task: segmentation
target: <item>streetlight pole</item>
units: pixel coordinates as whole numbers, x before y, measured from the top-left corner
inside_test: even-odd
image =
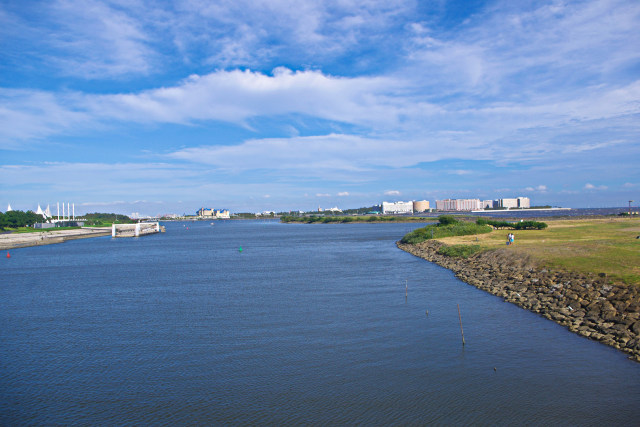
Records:
[[[629,210],[628,212],[630,216],[631,214],[631,204],[633,201],[634,200],[629,200]]]

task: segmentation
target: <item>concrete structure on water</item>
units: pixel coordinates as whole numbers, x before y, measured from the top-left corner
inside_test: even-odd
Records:
[[[112,237],[138,237],[142,235],[152,234],[157,233],[162,231],[158,221],[153,223],[147,223],[125,224],[112,224]]]

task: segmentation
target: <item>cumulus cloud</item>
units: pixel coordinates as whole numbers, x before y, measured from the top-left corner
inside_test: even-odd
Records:
[[[388,190],[384,192],[384,195],[391,196],[398,196],[402,193],[400,191],[394,190]]]
[[[546,192],[548,189],[546,185],[539,185],[535,187],[526,187],[525,190],[531,192]]]
[[[316,197],[331,197],[331,195],[327,193],[316,193]]]
[[[348,196],[350,195],[350,193],[345,191],[346,192],[339,192],[337,195],[341,197]]]

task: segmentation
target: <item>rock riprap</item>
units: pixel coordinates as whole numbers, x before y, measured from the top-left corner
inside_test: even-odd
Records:
[[[532,259],[505,249],[490,250],[465,259],[445,256],[437,253],[438,248],[444,244],[437,241],[427,241],[417,244],[396,243],[400,249],[451,270],[460,280],[541,315],[546,318],[566,327],[571,331],[611,346],[628,353],[633,360],[640,362],[640,292],[637,286],[625,286],[608,283],[606,277],[591,277],[581,274],[559,271],[553,271],[538,267]]]

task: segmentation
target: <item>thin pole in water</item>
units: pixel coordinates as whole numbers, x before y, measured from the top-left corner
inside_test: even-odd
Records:
[[[408,291],[408,280],[405,280],[405,299],[407,299]]]
[[[460,326],[462,338],[462,342],[463,346],[465,345],[465,341],[463,329],[459,304],[457,304],[458,311],[459,317]]]

